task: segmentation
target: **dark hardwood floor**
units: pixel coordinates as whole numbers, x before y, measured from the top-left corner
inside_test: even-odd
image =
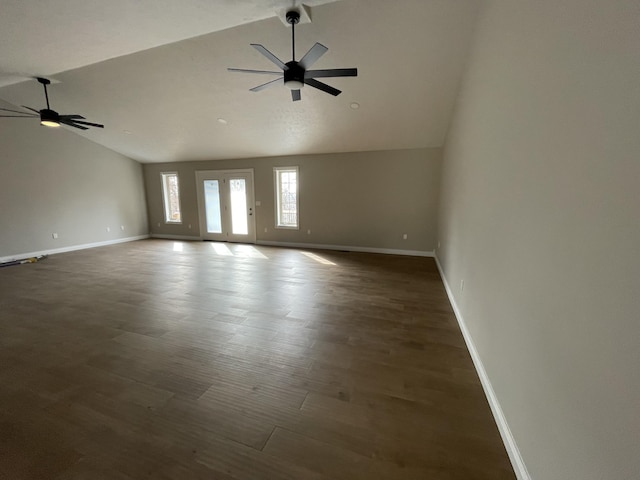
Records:
[[[274,248],[248,245],[150,240],[55,255],[35,264],[0,268],[0,479],[110,480],[169,479],[431,479],[435,480],[514,479],[514,474],[433,260],[428,258]]]

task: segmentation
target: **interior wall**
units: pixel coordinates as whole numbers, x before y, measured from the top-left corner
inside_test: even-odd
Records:
[[[445,148],[441,203],[439,209],[439,262],[532,479],[636,479],[640,470],[638,443],[640,439],[640,321],[640,137],[638,129],[640,122],[640,3],[636,0],[605,2],[594,0],[535,1],[486,0],[481,13],[474,48]]]
[[[429,252],[435,249],[436,214],[441,161],[441,149],[406,150],[295,156],[195,162],[144,164],[144,172],[151,234],[200,237],[199,227],[195,175],[196,170],[212,170],[254,168],[255,200],[262,203],[255,208],[257,241],[345,246]],[[275,229],[275,202],[273,170],[274,166],[299,166],[300,230]],[[183,221],[182,225],[164,224],[160,175],[162,171],[177,171],[179,175]],[[406,232],[408,239],[401,238]]]
[[[0,145],[2,149],[0,160],[0,258],[18,257],[22,254],[47,251],[149,234],[143,188],[142,168],[139,163],[96,144],[63,128],[54,129],[42,127],[32,119],[3,119],[0,131]],[[52,238],[53,233],[59,234],[57,239]]]

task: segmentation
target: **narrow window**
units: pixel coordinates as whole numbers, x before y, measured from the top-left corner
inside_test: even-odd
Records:
[[[179,183],[178,174],[175,172],[161,172],[162,184],[163,199],[165,218],[165,223],[181,223],[181,215],[179,189]]]
[[[276,199],[276,228],[285,228],[298,229],[299,225],[299,209],[298,186],[298,167],[274,167]]]

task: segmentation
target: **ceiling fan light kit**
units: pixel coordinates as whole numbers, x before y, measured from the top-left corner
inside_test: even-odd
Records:
[[[261,44],[250,44],[259,52],[283,71],[274,71],[254,70],[234,68],[228,68],[229,72],[248,73],[279,76],[277,78],[253,88],[249,91],[257,92],[277,84],[283,84],[291,90],[292,100],[297,101],[301,100],[301,89],[307,85],[335,96],[339,95],[341,91],[317,80],[317,78],[328,78],[357,76],[357,68],[314,70],[308,70],[319,58],[327,52],[328,48],[319,43],[315,43],[311,49],[304,55],[300,61],[295,61],[295,25],[300,22],[300,13],[294,9],[286,13],[286,22],[291,25],[292,33],[292,60],[286,63],[283,62]]]

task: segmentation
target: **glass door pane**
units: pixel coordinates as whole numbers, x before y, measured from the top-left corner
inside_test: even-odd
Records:
[[[229,180],[232,224],[232,234],[237,235],[248,235],[247,196],[246,180],[243,178],[230,178]]]
[[[205,203],[206,221],[207,233],[222,233],[221,211],[220,198],[220,185],[218,180],[204,180],[204,191]]]

